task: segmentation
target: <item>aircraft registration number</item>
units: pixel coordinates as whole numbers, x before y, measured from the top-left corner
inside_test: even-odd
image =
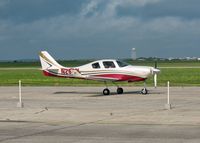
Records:
[[[76,74],[80,74],[80,70],[77,68],[70,68],[66,69],[62,68],[61,70],[61,74],[68,75]]]

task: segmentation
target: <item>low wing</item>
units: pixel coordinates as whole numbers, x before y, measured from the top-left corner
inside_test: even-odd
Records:
[[[104,81],[119,81],[119,79],[117,78],[108,77],[94,76],[90,76],[86,78],[90,80]]]
[[[125,74],[117,73],[113,73],[111,74],[106,74],[92,75],[88,76],[87,80],[88,79],[94,80],[105,81],[126,81],[131,82],[142,81],[146,79],[141,77]]]

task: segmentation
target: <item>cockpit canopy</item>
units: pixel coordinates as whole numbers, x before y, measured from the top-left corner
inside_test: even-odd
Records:
[[[129,65],[130,64],[125,63],[125,62],[118,60],[103,60],[101,61],[97,61],[93,63],[92,62],[92,67],[93,69],[97,69],[106,68],[104,69],[112,68],[121,67],[119,68],[124,67],[125,67]]]

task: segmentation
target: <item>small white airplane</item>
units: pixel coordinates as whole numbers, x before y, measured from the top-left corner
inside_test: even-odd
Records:
[[[158,69],[153,67],[139,66],[133,66],[118,60],[108,59],[100,60],[96,61],[77,67],[65,67],[56,62],[52,56],[46,51],[41,51],[39,55],[43,72],[45,76],[49,76],[67,78],[74,78],[90,80],[94,80],[101,81],[105,82],[106,87],[103,91],[104,96],[105,95],[109,95],[110,91],[107,87],[107,83],[108,81],[113,82],[125,81],[129,82],[133,82],[144,81],[144,87],[141,91],[142,94],[147,94],[148,92],[145,81],[149,76],[154,75],[154,82],[155,88],[157,85],[157,74],[161,71]],[[117,87],[117,94],[122,94],[124,89],[118,86]]]

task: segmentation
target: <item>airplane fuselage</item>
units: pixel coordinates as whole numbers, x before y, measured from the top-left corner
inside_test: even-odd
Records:
[[[154,82],[156,86],[157,84],[157,74],[161,71],[157,69],[152,67],[142,66],[136,66],[130,65],[118,60],[111,59],[107,59],[95,61],[78,67],[65,67],[56,62],[46,51],[42,51],[41,53],[40,51],[40,59],[44,75],[49,76],[59,77],[66,78],[74,78],[92,80],[104,81],[105,82],[109,81],[113,82],[122,81],[134,82],[141,81],[145,81],[150,75],[154,75]],[[118,87],[117,91],[118,95],[123,93],[123,89],[119,87]],[[106,87],[103,92],[104,95],[108,95],[110,92]],[[146,88],[145,87],[143,92],[142,90],[142,93],[146,94],[147,92]]]
[[[55,73],[51,68],[47,69],[44,71],[45,75],[52,76],[64,77],[69,78],[80,78],[84,79],[110,81],[108,80],[115,81],[127,81],[129,82],[142,81],[146,80],[152,73],[154,69],[153,67],[139,66],[126,65],[123,63],[124,65],[120,65],[121,61],[110,59],[106,59],[104,60],[94,61],[94,62],[78,67],[71,67],[73,68],[67,67],[62,67],[58,70]]]

